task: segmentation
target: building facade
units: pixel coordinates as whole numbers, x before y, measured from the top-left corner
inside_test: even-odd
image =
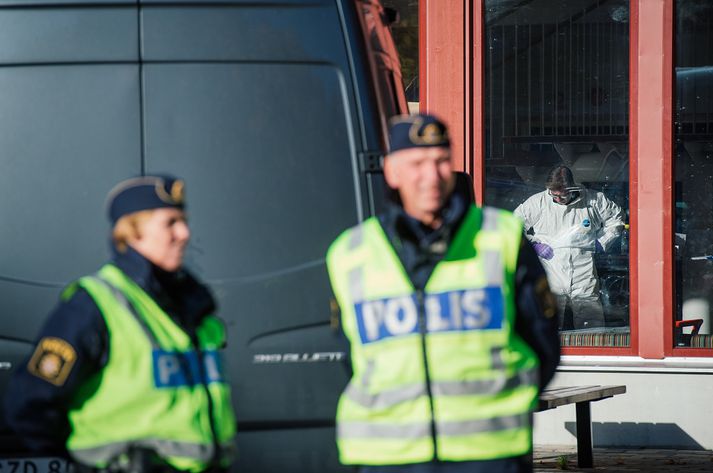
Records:
[[[578,330],[564,322],[561,333],[564,357],[554,385],[626,384],[627,394],[592,405],[594,445],[677,447],[713,449],[713,423],[707,415],[713,396],[713,336],[711,308],[713,304],[713,0],[419,0],[418,6],[418,108],[442,116],[450,125],[458,166],[472,175],[477,202],[512,210],[531,195],[542,191],[548,171],[558,164],[570,167],[580,185],[601,192],[623,209],[627,226],[611,249],[595,255],[605,327]],[[574,443],[574,407],[536,414],[536,443]]]

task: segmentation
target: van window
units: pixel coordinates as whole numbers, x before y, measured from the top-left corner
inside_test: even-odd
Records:
[[[395,46],[384,10],[380,4],[369,1],[361,1],[361,7],[365,39],[375,64],[373,65],[381,109],[387,119],[393,116],[408,113],[408,109],[404,92],[398,53]]]

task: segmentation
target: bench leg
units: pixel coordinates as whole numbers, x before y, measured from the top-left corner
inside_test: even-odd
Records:
[[[577,441],[577,445],[578,467],[583,468],[593,468],[593,449],[591,425],[591,420],[590,401],[576,403],[576,419]]]

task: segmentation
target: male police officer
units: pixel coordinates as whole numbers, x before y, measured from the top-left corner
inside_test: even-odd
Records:
[[[329,248],[327,262],[333,289],[340,306],[343,328],[350,342],[353,377],[340,400],[337,414],[339,451],[342,463],[361,465],[364,472],[531,472],[532,414],[540,391],[552,377],[559,358],[558,338],[554,319],[555,309],[542,267],[528,242],[522,238],[522,222],[507,211],[472,206],[463,195],[455,193],[450,144],[444,124],[430,115],[417,115],[397,118],[390,126],[390,152],[383,164],[387,184],[399,194],[386,213],[344,232]]]
[[[220,470],[227,467],[232,453],[235,425],[228,384],[223,378],[218,352],[225,344],[224,324],[212,315],[216,306],[208,290],[181,266],[190,234],[184,211],[184,181],[169,176],[147,176],[126,180],[115,187],[109,195],[109,215],[113,225],[114,259],[93,275],[81,278],[63,291],[61,300],[41,331],[33,355],[14,375],[6,399],[7,421],[28,446],[42,452],[67,452],[83,471],[131,471],[135,473]]]

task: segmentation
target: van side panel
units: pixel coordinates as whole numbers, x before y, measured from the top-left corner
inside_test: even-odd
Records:
[[[104,201],[107,191],[119,178],[139,173],[141,168],[140,88],[138,58],[138,9],[134,6],[116,6],[94,9],[86,7],[26,8],[30,2],[15,2],[23,7],[3,8],[12,2],[0,2],[0,187],[4,190],[0,203],[0,363],[0,394],[4,393],[9,377],[9,370],[27,356],[40,326],[55,303],[60,289],[70,281],[97,268],[107,255],[109,229],[105,218]],[[4,436],[0,442],[2,451],[18,453],[17,442]]]
[[[330,288],[323,260],[327,247],[340,232],[358,221],[354,163],[359,139],[354,129],[353,87],[336,5],[332,2],[285,6],[273,3],[266,7],[254,2],[249,5],[198,5],[145,6],[141,11],[146,172],[158,172],[167,169],[189,177],[189,211],[194,235],[187,261],[205,277],[218,296],[221,316],[227,320],[229,332],[227,362],[232,378],[239,433],[237,471],[329,472],[339,470],[332,427],[340,387],[346,382],[343,343],[330,325]]]
[[[142,31],[143,35],[142,56],[145,61],[162,60],[200,61],[213,60],[266,61],[275,62],[294,61],[298,62],[315,61],[344,62],[344,46],[335,8],[314,4],[298,7],[272,6],[198,6],[194,5],[162,7],[142,7]]]
[[[0,181],[5,196],[0,201],[0,301],[2,309],[0,336],[30,341],[56,299],[59,288],[83,273],[92,270],[107,255],[108,226],[104,217],[104,197],[118,177],[140,172],[139,69],[135,63],[113,64],[112,59],[131,57],[130,49],[136,47],[137,15],[116,9],[117,23],[107,36],[97,35],[93,48],[81,48],[75,38],[96,33],[95,26],[107,24],[106,11],[73,10],[51,11],[0,8]],[[26,37],[46,14],[56,22],[62,32],[33,32],[33,38]],[[70,55],[64,46],[56,48],[51,43],[65,40],[77,42],[77,50]],[[92,62],[103,43],[110,53],[108,62]],[[71,24],[74,13],[81,19],[70,33],[65,27]],[[0,370],[0,388],[6,378]],[[48,62],[57,56],[59,64]],[[19,39],[10,39],[13,30]]]
[[[90,7],[26,9],[21,8],[3,9],[0,2],[0,64],[57,63],[132,61],[138,61],[138,28],[137,9],[129,7],[95,8]]]
[[[221,316],[227,320],[229,332],[227,362],[232,378],[239,433],[237,471],[329,472],[339,470],[332,427],[340,386],[347,381],[343,361],[344,346],[330,325],[330,288],[323,260],[328,246],[340,231],[358,222],[354,172],[358,139],[354,129],[353,89],[338,13],[334,3],[262,6],[255,2],[248,5],[196,5],[146,6],[141,9],[145,143],[145,168],[148,173],[167,169],[189,177],[189,211],[194,234],[187,261],[205,277],[218,296]]]
[[[330,241],[365,215],[366,181],[359,171],[358,154],[375,149],[373,123],[364,124],[362,113],[375,107],[357,102],[374,98],[365,71],[353,71],[355,49],[355,9],[335,0],[263,0],[207,2],[75,2],[70,6],[44,0],[42,8],[22,8],[18,2],[0,2],[0,185],[12,192],[0,204],[1,221],[19,223],[0,227],[0,338],[0,361],[20,362],[64,284],[96,269],[107,256],[109,226],[103,216],[106,192],[120,179],[143,173],[174,173],[187,179],[188,211],[193,233],[186,264],[212,286],[230,334],[226,362],[232,379],[239,432],[239,459],[233,471],[318,473],[347,470],[338,465],[333,426],[337,398],[348,377],[345,365],[346,344],[335,326],[324,256]],[[0,394],[8,376],[0,365]]]

